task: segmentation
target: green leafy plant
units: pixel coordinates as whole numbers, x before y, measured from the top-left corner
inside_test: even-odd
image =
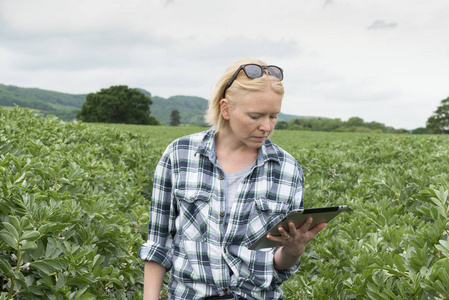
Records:
[[[199,127],[139,126],[85,124],[72,122],[66,123],[54,117],[41,118],[31,111],[17,107],[13,109],[0,109],[0,299],[138,299],[142,297],[143,265],[136,253],[145,239],[154,168],[164,149],[173,138],[204,129]],[[449,211],[447,163],[449,140],[446,136],[384,135],[287,131],[276,131],[272,139],[294,156],[303,168],[306,182],[305,207],[347,204],[351,211],[342,214],[311,242],[303,255],[300,270],[282,285],[286,299],[449,299]],[[165,288],[162,297],[167,296]]]
[[[302,259],[301,267],[297,274],[283,285],[286,299],[449,299],[448,252],[449,213],[447,165],[446,161],[449,143],[446,138],[406,136],[381,139],[368,136],[355,140],[290,150],[304,168],[306,181],[305,206],[310,207],[315,206],[349,204],[351,213],[343,214],[313,240]]]
[[[83,124],[65,123],[54,117],[43,118],[34,115],[33,111],[16,108],[9,110],[0,110],[0,283],[2,294],[9,299],[36,298],[61,299],[140,299],[143,279],[142,263],[136,254],[145,237],[145,229],[148,218],[148,206],[154,167],[161,154],[145,140],[133,134],[104,129],[94,129]]]

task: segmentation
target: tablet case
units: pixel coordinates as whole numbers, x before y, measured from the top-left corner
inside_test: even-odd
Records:
[[[281,244],[270,240],[266,237],[269,232],[274,236],[280,236],[278,229],[280,225],[288,231],[288,223],[290,220],[294,222],[296,228],[300,227],[310,216],[314,219],[310,227],[312,228],[321,223],[327,223],[343,211],[347,209],[346,205],[341,206],[337,206],[316,208],[302,209],[295,210],[289,213],[285,218],[275,225],[269,230],[260,238],[247,248],[251,250],[256,250],[266,248],[281,246]]]

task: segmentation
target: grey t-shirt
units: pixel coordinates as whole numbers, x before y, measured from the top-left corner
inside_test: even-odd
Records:
[[[240,184],[246,176],[250,173],[256,162],[255,160],[251,165],[244,169],[240,171],[232,173],[227,173],[226,172],[225,177],[227,188],[227,212],[225,220],[225,227],[227,227],[232,208],[233,205],[236,200],[238,195],[237,194],[238,188]]]

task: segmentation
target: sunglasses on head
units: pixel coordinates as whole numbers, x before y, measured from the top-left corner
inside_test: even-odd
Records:
[[[256,64],[246,64],[240,66],[233,75],[228,82],[223,92],[222,98],[225,98],[225,96],[227,89],[231,86],[233,82],[236,78],[242,68],[244,72],[248,78],[252,79],[259,78],[263,76],[263,70],[267,70],[268,75],[273,76],[277,78],[282,81],[283,79],[283,70],[279,67],[273,65],[263,66]]]

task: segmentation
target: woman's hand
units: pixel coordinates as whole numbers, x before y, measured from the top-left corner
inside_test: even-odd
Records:
[[[283,245],[280,248],[276,249],[274,257],[274,264],[275,268],[280,270],[289,268],[296,264],[301,256],[305,251],[307,245],[321,230],[328,225],[325,223],[321,223],[312,228],[310,226],[313,220],[310,216],[303,225],[298,228],[296,228],[293,222],[289,222],[289,228],[287,232],[283,227],[279,227],[280,236],[274,236],[268,233],[267,238]]]

